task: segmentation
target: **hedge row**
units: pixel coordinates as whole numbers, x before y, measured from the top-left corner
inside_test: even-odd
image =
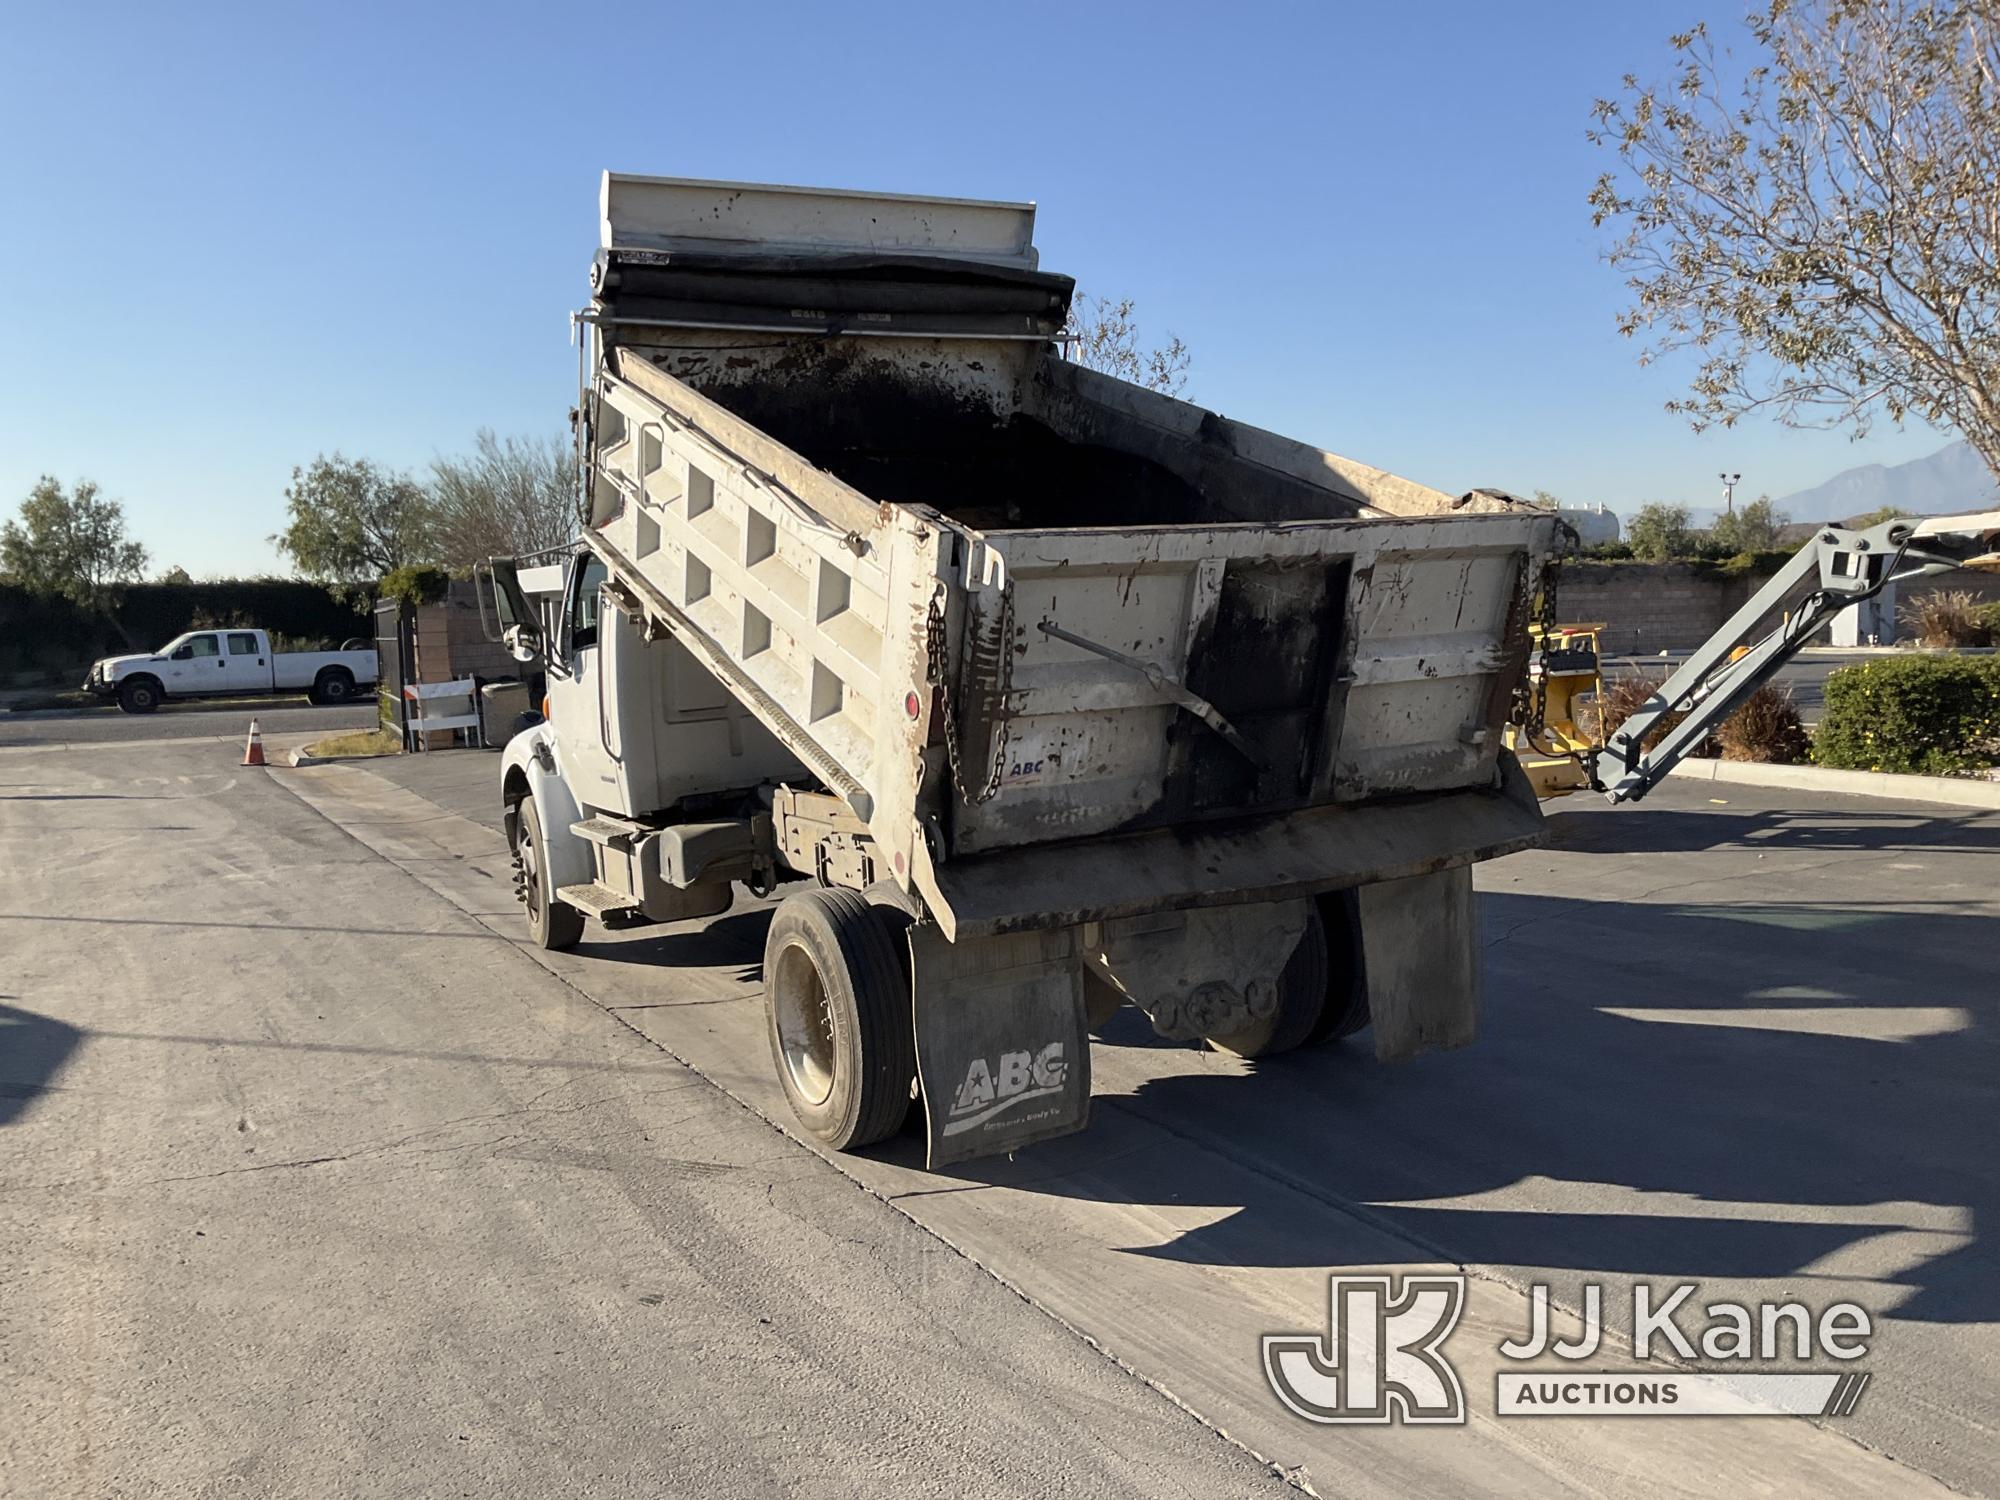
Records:
[[[1813,759],[1821,765],[1846,769],[1941,775],[1980,771],[2000,763],[2000,657],[1926,655],[1889,657],[1838,670],[1826,681],[1824,714],[1814,738]]]
[[[15,678],[77,675],[99,656],[155,648],[188,629],[204,625],[260,626],[294,647],[337,645],[345,639],[372,635],[368,598],[356,604],[333,596],[325,586],[299,580],[257,579],[182,583],[144,583],[127,586],[113,620],[62,599],[35,595],[15,586],[0,584],[0,685]]]

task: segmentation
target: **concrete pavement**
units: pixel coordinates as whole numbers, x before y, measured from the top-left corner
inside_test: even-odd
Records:
[[[523,953],[502,896],[463,909],[290,794],[280,772],[242,771],[223,745],[169,743],[0,752],[0,953],[0,1389],[0,1491],[11,1497],[550,1495],[1248,1495],[1281,1488],[1258,1461],[1022,1300],[968,1259],[784,1136]],[[460,873],[502,881],[489,848]]]
[[[716,921],[588,937],[571,956],[524,950],[491,801],[498,757],[467,751],[294,772],[243,773],[196,746],[0,754],[0,853],[20,874],[0,926],[10,963],[0,1073],[0,1217],[20,1256],[0,1297],[0,1354],[17,1401],[0,1480],[19,1493],[204,1493],[854,1492],[1247,1493],[1264,1472],[1213,1428],[1329,1495],[1998,1494],[1996,1277],[1993,927],[2000,817],[1676,785],[1635,809],[1558,805],[1557,845],[1482,870],[1489,990],[1483,1040],[1463,1053],[1385,1068],[1352,1044],[1256,1066],[1159,1042],[1128,1012],[1094,1049],[1096,1118],[1086,1134],[942,1177],[917,1171],[915,1139],[827,1162],[788,1136],[763,1037],[757,973],[768,906],[745,898]],[[1495,1419],[1496,1343],[1523,1328],[1523,1285],[1605,1283],[1616,1331],[1627,1286],[1689,1277],[1710,1297],[1854,1298],[1878,1313],[1867,1400],[1840,1423]],[[1472,1305],[1451,1346],[1472,1402],[1469,1427],[1312,1428],[1280,1409],[1258,1373],[1259,1335],[1324,1327],[1327,1271],[1465,1269]]]
[[[1994,1391],[2000,1382],[1994,1263],[1995,1004],[1990,936],[2000,878],[2000,817],[1727,788],[1668,788],[1635,810],[1582,802],[1556,810],[1558,845],[1482,869],[1489,986],[1484,1038],[1463,1053],[1385,1068],[1351,1045],[1256,1066],[1159,1042],[1128,1012],[1094,1050],[1095,1121],[1087,1134],[940,1177],[917,1171],[914,1139],[838,1167],[1239,1438],[1332,1494],[1853,1494],[2000,1493]],[[1585,1278],[1604,1284],[1614,1332],[1638,1281],[1700,1280],[1706,1297],[1859,1300],[1879,1317],[1867,1401],[1841,1423],[1494,1419],[1495,1344],[1524,1327],[1523,1286],[1547,1281],[1572,1308]],[[1313,1429],[1278,1408],[1256,1370],[1259,1334],[1324,1327],[1327,1271],[1459,1268],[1472,1273],[1472,1310],[1453,1347],[1474,1403],[1467,1429]],[[756,986],[766,905],[745,899],[717,921],[607,935],[593,928],[576,955],[541,955],[544,966],[783,1127],[789,1120],[771,1075]],[[495,933],[517,932],[491,827],[494,757],[459,754],[302,773],[287,783]]]

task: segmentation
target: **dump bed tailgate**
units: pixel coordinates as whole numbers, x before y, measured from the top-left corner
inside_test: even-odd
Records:
[[[967,593],[958,710],[962,778],[975,783],[953,809],[952,851],[959,856],[1047,840],[1398,794],[1490,785],[1512,686],[1524,662],[1523,602],[1556,538],[1553,516],[1518,514],[1241,525],[988,532],[982,586]]]

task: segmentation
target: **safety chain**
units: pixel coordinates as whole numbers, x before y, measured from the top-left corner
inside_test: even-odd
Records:
[[[1531,640],[1538,628],[1540,637],[1532,666],[1513,690],[1513,718],[1529,744],[1538,741],[1545,732],[1552,643],[1560,627],[1559,593],[1561,570],[1567,555],[1580,548],[1581,536],[1569,523],[1559,521],[1562,543],[1545,563],[1540,574],[1538,596],[1529,598],[1529,568],[1524,566],[1519,573],[1519,617],[1529,622]]]
[[[967,805],[982,805],[997,793],[1005,768],[1008,725],[1004,716],[998,720],[995,753],[983,788],[975,793],[969,788],[958,740],[958,717],[953,694],[945,611],[946,586],[939,582],[930,601],[926,634],[926,669],[928,681],[936,690],[943,709],[945,746],[953,782]],[[998,700],[1004,705],[1010,688],[1013,654],[1013,590],[1010,583],[1002,588],[999,632],[1000,648],[996,671]],[[973,628],[968,625],[967,634],[969,640]]]

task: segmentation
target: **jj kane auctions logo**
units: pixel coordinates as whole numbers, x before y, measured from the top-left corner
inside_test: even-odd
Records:
[[[1802,1302],[1713,1302],[1699,1307],[1707,1322],[1693,1326],[1698,1284],[1682,1283],[1662,1293],[1642,1281],[1632,1287],[1631,1352],[1634,1360],[1742,1362],[1741,1369],[1692,1371],[1663,1362],[1639,1369],[1500,1369],[1495,1382],[1498,1415],[1804,1415],[1843,1416],[1852,1413],[1870,1379],[1864,1371],[1768,1369],[1769,1361],[1826,1358],[1846,1362],[1864,1357],[1873,1328],[1868,1312],[1855,1303],[1833,1303],[1816,1313]],[[1385,1275],[1330,1275],[1327,1332],[1266,1335],[1261,1342],[1265,1377],[1282,1404],[1307,1421],[1324,1424],[1464,1424],[1468,1414],[1461,1378],[1443,1348],[1464,1312],[1468,1279],[1461,1275]],[[1549,1287],[1531,1286],[1528,1330],[1497,1346],[1503,1362],[1554,1359],[1573,1363],[1591,1360],[1604,1348],[1603,1287],[1584,1286],[1581,1334],[1573,1340],[1553,1337]]]

